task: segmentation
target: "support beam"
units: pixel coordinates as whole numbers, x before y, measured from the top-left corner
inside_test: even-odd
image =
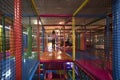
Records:
[[[83,7],[87,5],[86,4],[90,1],[89,0],[85,0],[79,7],[73,14],[72,21],[72,39],[73,43],[72,41],[73,46],[72,44],[73,48],[73,56],[72,54],[73,58],[73,62],[75,59],[75,17],[73,16],[76,16],[80,10],[82,10]],[[73,67],[72,72],[73,80],[75,80],[75,75],[74,68],[74,64]]]
[[[96,22],[105,18],[104,16],[102,17],[101,17],[90,22],[85,25],[86,26],[90,25]]]

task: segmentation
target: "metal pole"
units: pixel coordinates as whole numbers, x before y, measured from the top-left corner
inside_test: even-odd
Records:
[[[65,52],[66,48],[65,50],[66,47],[65,44],[66,46],[65,41],[65,26],[63,26],[64,30],[64,54]]]
[[[73,52],[72,57],[74,62],[75,60],[75,19],[76,18],[72,17],[72,40]],[[74,64],[73,67],[72,72],[73,80],[75,80],[75,75],[74,68]]]
[[[37,45],[38,57],[38,61],[40,62],[40,29],[39,20],[39,16],[37,19],[37,31],[38,29],[37,34]],[[38,66],[38,80],[40,80],[40,76],[39,78],[40,74],[40,64]]]
[[[44,53],[44,34],[45,32],[43,26],[42,28],[42,50]]]
[[[109,28],[110,30],[110,19],[108,15],[106,18],[106,20],[105,33],[105,42],[104,46],[105,44],[105,49],[106,61],[108,64],[109,60],[109,56],[110,50],[109,48],[110,44],[109,46],[110,42],[109,41],[110,37],[109,32],[110,34],[109,30],[110,32]],[[108,68],[108,65],[107,66]]]

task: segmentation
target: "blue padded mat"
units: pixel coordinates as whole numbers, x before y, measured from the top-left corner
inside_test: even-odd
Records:
[[[0,77],[1,79],[0,80],[15,80],[15,59],[13,58],[8,58],[5,60],[1,60],[0,63],[0,73],[1,71]]]
[[[0,60],[0,80],[15,80],[15,58],[9,58],[5,60]],[[24,59],[22,62],[22,80],[31,80],[34,74],[37,69],[39,62],[37,60],[29,59]]]
[[[36,71],[39,64],[40,63],[36,60],[30,59],[24,59],[22,63],[23,66],[21,67],[23,68],[22,71],[22,80],[32,80],[32,78],[34,75],[35,71]]]

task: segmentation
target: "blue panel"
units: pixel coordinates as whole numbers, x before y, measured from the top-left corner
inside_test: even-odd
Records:
[[[0,79],[1,78],[0,80],[11,80],[15,80],[15,59],[14,58],[10,58],[5,60],[0,60],[0,65],[3,67],[0,67],[0,72],[1,70],[2,75],[0,75]],[[22,63],[22,80],[31,80],[34,74],[37,69],[38,65],[39,64],[37,60],[27,59],[25,60],[23,60]]]
[[[113,0],[112,4],[113,2],[113,9],[112,7],[113,11],[113,79],[116,80],[120,80],[120,41],[119,43],[120,39],[120,0]]]
[[[22,80],[31,80],[33,76],[33,75],[35,72],[38,66],[39,62],[37,60],[29,59],[24,59],[22,62]]]

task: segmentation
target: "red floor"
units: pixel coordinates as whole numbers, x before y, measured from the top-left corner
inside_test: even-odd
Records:
[[[64,62],[68,61],[66,62],[72,61],[72,59],[68,54],[64,53],[60,52],[62,51],[55,52],[56,51],[52,52],[44,52],[43,55],[40,56],[40,62],[51,62],[52,60],[52,62],[56,61],[60,62],[58,61],[64,61]]]

